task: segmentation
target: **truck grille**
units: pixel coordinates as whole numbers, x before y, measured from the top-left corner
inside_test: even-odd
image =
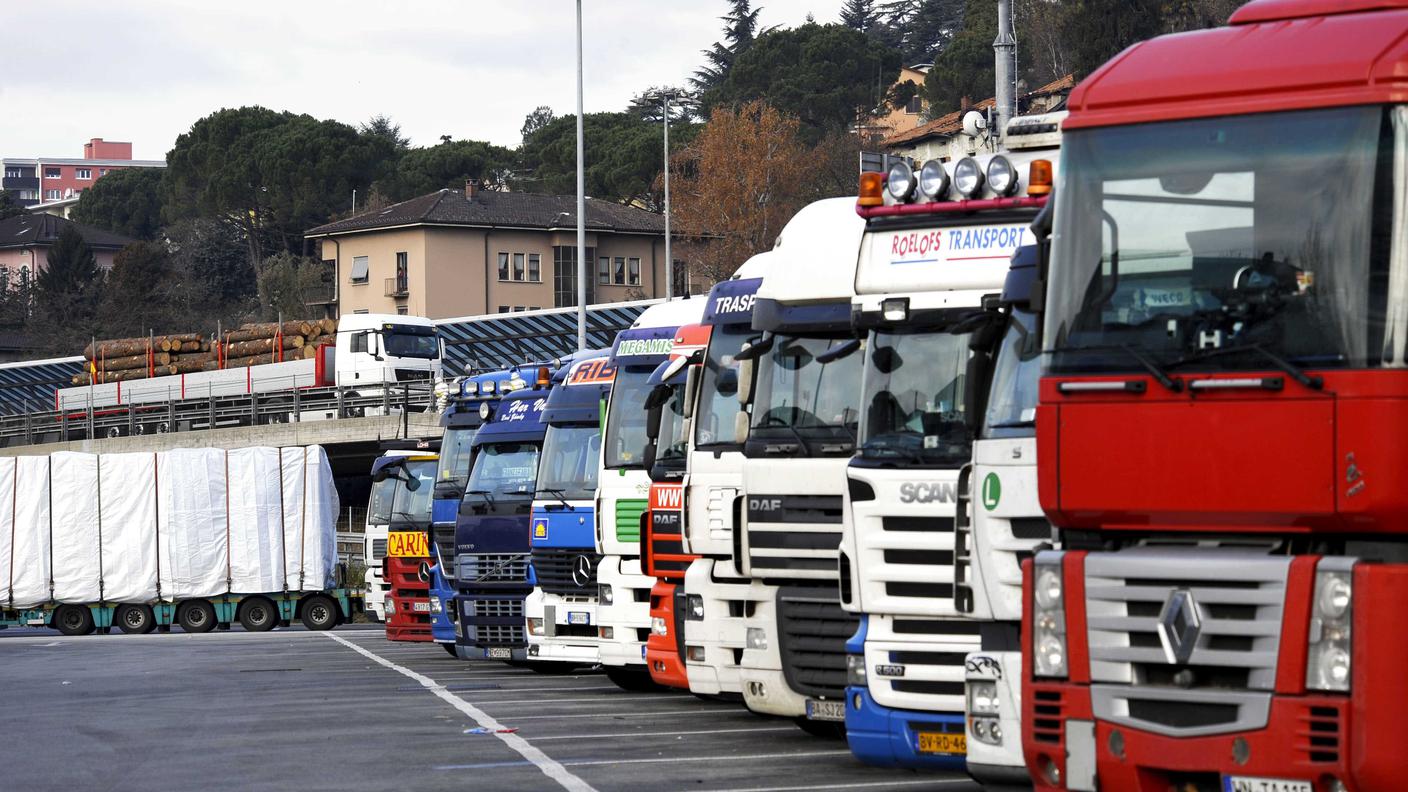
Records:
[[[855,634],[860,618],[841,609],[835,586],[790,586],[779,589],[777,599],[779,651],[785,676],[791,689],[806,696],[837,698],[843,696],[846,682],[846,640]]]
[[[397,382],[405,382],[428,381],[432,375],[428,370],[406,369],[399,368],[395,370],[395,377]]]
[[[1139,548],[1121,552],[1091,554],[1085,558],[1086,608],[1093,704],[1098,716],[1166,734],[1209,734],[1264,726],[1275,680],[1290,559],[1243,551],[1193,552],[1174,548]],[[1176,633],[1193,639],[1193,648],[1184,664],[1172,660],[1161,637],[1161,616],[1175,592],[1189,597],[1199,618],[1197,630]],[[1180,621],[1162,629],[1183,630]]]
[[[388,539],[382,538],[372,540],[372,545],[371,560],[379,561],[386,556],[387,546]]]
[[[457,557],[457,570],[456,579],[464,585],[475,584],[503,584],[516,583],[526,585],[528,578],[529,554],[465,554]]]
[[[524,600],[520,598],[471,598],[463,601],[463,612],[462,629],[467,640],[475,646],[526,646],[524,611]]]
[[[748,500],[748,559],[751,571],[755,576],[825,580],[837,580],[837,563],[843,518],[843,500],[841,496],[819,495],[749,495]],[[761,503],[769,504],[769,509],[758,508]]]
[[[538,586],[546,592],[566,596],[590,594],[595,596],[597,587],[597,572],[602,556],[592,551],[572,548],[533,548],[532,563]],[[587,574],[582,574],[581,564],[586,566]]]
[[[621,499],[616,502],[615,521],[616,537],[618,541],[627,542],[639,542],[641,529],[641,518],[648,508],[648,499]]]
[[[456,546],[454,525],[447,525],[443,526],[433,526],[432,531],[433,539],[439,551],[440,558],[444,564],[443,572],[448,580],[452,581],[456,579],[457,566],[455,562],[455,556]]]
[[[689,565],[696,556],[684,553],[682,528],[683,524],[682,513],[678,511],[657,511],[650,512],[651,526],[648,551],[645,555],[647,562],[647,573],[663,579],[682,581]]]

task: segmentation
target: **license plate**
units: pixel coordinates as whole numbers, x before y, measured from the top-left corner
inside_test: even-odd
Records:
[[[413,612],[424,612],[428,613],[430,610],[430,603],[428,602],[413,602]]]
[[[512,652],[510,648],[493,647],[484,649],[484,657],[487,659],[512,659]]]
[[[590,612],[569,612],[567,622],[570,625],[590,625]]]
[[[832,721],[845,721],[845,707],[844,702],[809,699],[806,703],[806,715],[809,720]]]
[[[1313,792],[1313,784],[1308,781],[1258,777],[1234,776],[1223,776],[1223,792]]]
[[[966,734],[960,733],[918,732],[918,749],[919,753],[966,755]]]

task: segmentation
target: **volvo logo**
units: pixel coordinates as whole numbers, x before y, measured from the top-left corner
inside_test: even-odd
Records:
[[[591,581],[593,567],[591,558],[585,555],[579,555],[574,559],[572,569],[572,579],[578,588],[587,586]]]
[[[1202,628],[1199,606],[1190,591],[1181,589],[1172,592],[1163,607],[1158,624],[1158,633],[1168,664],[1185,665],[1191,657]]]

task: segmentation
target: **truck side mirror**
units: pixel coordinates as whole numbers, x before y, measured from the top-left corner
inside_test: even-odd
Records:
[[[967,364],[964,382],[964,423],[975,438],[980,430],[984,419],[988,389],[989,368],[991,359],[986,349],[976,349],[971,352]]]
[[[696,398],[698,393],[701,365],[691,365],[686,372],[686,379],[683,397],[682,414],[685,421],[693,418]]]
[[[734,427],[735,443],[742,445],[747,442],[750,430],[750,420],[751,416],[745,411],[741,410],[736,413]]]
[[[740,405],[746,406],[752,403],[755,367],[752,357],[738,362],[738,375],[737,390]]]
[[[659,435],[660,424],[663,414],[663,408],[660,403],[652,399],[647,405],[646,422],[645,428],[647,437],[653,446]]]
[[[648,471],[654,467],[656,460],[656,444],[653,436],[651,442],[646,445],[642,455],[642,461],[644,468]]]

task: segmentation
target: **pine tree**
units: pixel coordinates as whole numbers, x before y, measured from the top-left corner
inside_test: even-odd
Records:
[[[863,33],[873,34],[878,32],[877,28],[880,22],[879,13],[875,6],[875,0],[845,0],[840,13],[840,19],[841,23]]]
[[[753,8],[751,0],[729,0],[730,12],[720,18],[724,23],[724,39],[714,43],[711,48],[703,51],[707,63],[696,71],[690,82],[696,90],[702,93],[720,85],[726,78],[735,59],[750,47],[755,38],[769,30],[758,30],[758,17],[763,8]]]
[[[34,311],[28,324],[36,346],[48,352],[72,354],[72,350],[79,348],[96,329],[96,306],[101,294],[102,276],[92,252],[74,225],[68,224],[48,251],[46,268],[38,274],[34,288]]]

